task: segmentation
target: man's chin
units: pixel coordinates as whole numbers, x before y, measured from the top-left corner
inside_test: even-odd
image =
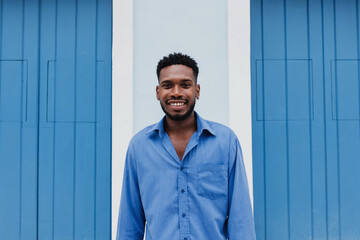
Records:
[[[169,112],[165,112],[166,116],[170,119],[174,121],[183,121],[190,117],[194,112],[195,111],[191,110],[187,112],[182,114],[181,113],[175,114],[170,114]]]
[[[191,113],[189,114],[172,114],[166,113],[166,116],[170,119],[174,121],[181,121],[185,120],[189,117]]]

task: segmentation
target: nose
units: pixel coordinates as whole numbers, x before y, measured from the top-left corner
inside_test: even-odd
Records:
[[[179,85],[175,85],[173,88],[172,95],[174,97],[178,97],[182,95],[180,86]]]

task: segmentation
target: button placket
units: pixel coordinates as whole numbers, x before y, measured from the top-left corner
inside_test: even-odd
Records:
[[[179,214],[180,227],[179,232],[180,230],[180,239],[190,239],[189,236],[190,231],[189,226],[188,204],[187,185],[188,184],[186,168],[182,166],[180,166],[178,176],[178,192],[179,198],[178,196],[179,202],[179,210],[178,214]]]

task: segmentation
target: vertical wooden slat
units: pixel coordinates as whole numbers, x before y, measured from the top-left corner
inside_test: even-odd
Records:
[[[328,91],[329,87],[328,80],[331,75],[329,75],[330,67],[327,63],[328,63],[327,59],[328,53],[325,48],[325,45],[329,43],[327,36],[328,27],[326,22],[329,18],[327,13],[329,8],[328,3],[323,0],[321,2],[321,18],[322,16],[321,22],[322,26],[321,30],[322,36],[322,68],[323,90],[323,108],[324,116],[323,114],[324,126],[325,129],[324,134],[325,160],[325,192],[326,196],[324,202],[326,206],[326,210],[325,214],[326,220],[326,239],[330,239],[333,234],[332,229],[330,231],[329,225],[331,217],[328,210],[329,210],[331,205],[328,200],[331,193],[329,190],[330,181],[329,180],[329,171],[330,167],[329,161],[331,158],[331,150],[328,138],[328,126],[330,126],[329,117],[331,114],[331,109],[329,106],[328,102],[331,101],[331,92]]]
[[[40,58],[39,60],[40,68],[39,76],[40,74],[39,111],[39,152],[38,203],[38,239],[41,240],[54,239],[54,223],[53,219],[54,213],[53,200],[54,166],[53,156],[54,148],[54,135],[53,128],[54,123],[49,121],[51,117],[54,118],[53,112],[48,111],[48,103],[50,102],[52,109],[54,105],[52,101],[48,101],[49,97],[49,90],[48,80],[54,79],[55,69],[54,71],[55,65],[54,61],[56,57],[55,47],[56,43],[57,0],[48,0],[46,1],[41,1],[40,10],[41,14],[40,25]]]
[[[73,136],[73,155],[72,172],[73,170],[72,197],[72,238],[75,239],[76,235],[76,229],[78,228],[75,221],[76,213],[76,195],[77,187],[76,189],[77,181],[77,155],[78,145],[76,140],[78,132],[77,131],[78,126],[77,123],[77,100],[78,96],[77,95],[78,69],[78,51],[77,53],[78,45],[78,12],[79,14],[78,5],[78,0],[75,0],[75,10],[74,8],[75,16],[74,24],[75,26],[75,36],[74,43],[75,47],[74,52],[74,69],[73,76],[74,78],[72,83],[74,92],[73,111],[74,115],[73,120],[74,125]]]
[[[98,61],[97,68],[97,100],[98,104],[96,110],[96,119],[98,119],[95,130],[95,142],[96,146],[95,151],[95,166],[96,170],[95,175],[96,183],[96,198],[95,202],[96,210],[95,214],[96,218],[95,226],[96,232],[96,239],[107,239],[111,238],[111,198],[106,197],[111,195],[111,127],[111,96],[111,46],[112,38],[111,34],[112,28],[112,7],[111,0],[97,0],[98,11],[97,14],[97,37],[96,48],[97,50],[96,57]],[[100,89],[104,89],[104,91],[100,91]]]
[[[22,139],[21,156],[22,160],[21,179],[22,192],[21,205],[21,235],[20,239],[33,240],[37,239],[37,164],[37,147],[38,145],[37,138],[38,90],[38,74],[37,76],[38,63],[38,0],[26,1],[22,0],[22,54],[22,77],[23,81],[22,98]]]
[[[22,191],[23,185],[22,187],[23,161],[23,130],[21,125],[20,131],[19,156],[20,161],[19,174],[19,180],[20,184],[19,185],[20,201],[19,205],[20,213],[19,224],[20,228],[19,237],[21,239],[23,238],[22,231],[22,217],[23,219],[22,210],[22,200],[23,196]],[[23,103],[24,75],[24,61],[21,61],[21,75],[20,80],[21,78],[20,99],[20,121],[23,121]],[[24,0],[22,0],[21,5],[21,30],[22,28],[21,35],[21,52],[20,59],[23,60],[24,56],[24,4]]]
[[[265,170],[266,172],[266,204],[266,209],[267,239],[287,239],[289,232],[288,214],[287,169],[287,131],[285,121],[264,121],[264,130],[265,146],[264,146],[266,166]],[[285,55],[284,7],[281,1],[274,3],[267,1],[263,1],[263,31],[264,35],[263,40],[263,58],[268,59],[284,59]],[[267,74],[267,70],[273,70],[271,64],[267,65],[265,61],[263,72],[263,87],[267,81],[268,88],[264,88],[264,104],[268,104],[269,97],[270,92],[276,92],[283,97],[283,103],[285,95],[284,84],[279,88],[272,88],[269,80],[275,75]],[[277,109],[264,106],[264,115],[266,116]],[[274,68],[280,71],[282,69],[283,71],[279,73],[284,82],[284,64],[278,68]],[[285,112],[283,107],[280,117],[284,119]]]
[[[19,137],[20,133],[19,123],[9,122],[2,122],[0,132],[0,173],[0,183],[1,181],[0,189],[1,193],[0,202],[0,209],[1,213],[0,222],[0,230],[1,236],[5,239],[20,239],[20,224],[21,214],[19,206],[20,204],[20,193],[19,191],[20,183],[19,179],[20,159]]]
[[[287,97],[288,143],[288,177],[289,181],[288,185],[289,197],[289,239],[307,239],[312,236],[312,216],[311,201],[312,203],[311,180],[311,123],[312,117],[311,74],[311,62],[308,58],[309,49],[307,16],[308,12],[306,1],[298,2],[286,1],[286,7],[285,11],[286,19],[286,34],[287,38],[286,47],[286,59],[306,59],[304,60],[287,60],[287,75],[286,79],[287,85]]]
[[[54,239],[64,240],[69,239],[73,239],[74,229],[74,179],[74,166],[76,146],[74,136],[75,132],[75,103],[76,99],[75,90],[76,59],[73,58],[76,54],[76,1],[70,0],[57,2],[57,34],[55,68],[55,107],[54,111],[55,115],[54,122],[54,194],[53,198],[54,204]]]
[[[96,14],[97,10],[96,1],[89,1],[79,0],[77,17],[78,21],[77,28],[78,35],[77,40],[77,50],[76,93],[76,133],[77,131],[76,144],[77,148],[76,155],[76,170],[75,175],[76,179],[75,192],[75,219],[74,223],[76,227],[75,232],[75,239],[95,239],[95,233],[94,216],[95,212],[94,193],[95,188],[94,185],[94,146],[95,138],[94,133],[95,119],[96,97],[96,56]]]
[[[266,188],[265,176],[264,147],[263,126],[263,122],[252,120],[252,135],[253,157],[253,172],[254,206],[254,217],[257,239],[265,239],[266,235],[266,208],[265,204],[266,200],[265,188]],[[259,60],[263,58],[262,49],[263,42],[262,13],[262,0],[252,0],[250,10],[251,26],[251,44],[252,48],[251,55],[251,90],[251,97],[252,105],[259,104],[256,99],[258,98],[256,80],[258,79],[257,74],[258,70],[257,68]],[[258,119],[258,108],[255,112],[253,107],[252,110],[252,119]]]
[[[309,58],[312,59],[313,95],[313,118],[310,123],[311,132],[312,174],[312,215],[313,219],[312,234],[313,239],[326,239],[327,218],[326,217],[326,179],[325,175],[326,171],[326,149],[325,128],[324,99],[325,97],[323,80],[323,64],[322,19],[322,1],[308,1],[308,32]]]
[[[360,201],[360,192],[354,183],[359,181],[358,173],[360,169],[359,161],[353,159],[358,159],[360,155],[360,151],[359,147],[360,143],[359,126],[358,120],[360,119],[358,113],[359,85],[358,60],[353,61],[358,57],[356,50],[358,45],[357,33],[358,31],[357,18],[357,4],[355,0],[345,2],[335,1],[334,5],[336,14],[335,22],[336,44],[335,48],[338,61],[335,62],[336,78],[336,110],[338,159],[339,199],[339,203],[340,235],[341,239],[350,239],[359,234],[357,229],[360,225],[360,208],[357,203]],[[346,59],[342,62],[340,59]]]
[[[337,130],[336,121],[332,121],[332,107],[331,105],[333,96],[331,84],[332,72],[330,63],[332,59],[336,59],[336,39],[334,38],[335,34],[335,22],[334,1],[324,0],[324,38],[325,70],[325,94],[327,98],[326,101],[326,111],[327,115],[326,118],[327,124],[326,128],[327,148],[327,201],[328,235],[329,239],[340,239],[339,203],[338,199],[339,195],[338,174],[338,164],[337,157],[338,153],[337,149]]]
[[[1,46],[0,93],[0,171],[1,178],[0,183],[0,217],[0,234],[3,238],[12,239],[20,239],[22,227],[22,199],[23,195],[22,190],[22,143],[23,139],[22,126],[22,103],[23,91],[22,93],[23,81],[22,69],[23,61],[22,49],[23,33],[23,6],[21,1],[2,1],[1,4]],[[5,22],[10,24],[3,24]]]
[[[95,108],[96,104],[95,99],[95,93],[96,51],[96,15],[97,11],[96,0],[87,1],[85,0],[79,0],[78,5],[78,25],[77,29],[78,34],[77,41],[77,91],[76,95],[77,97],[76,105],[77,119],[78,122],[95,122]]]
[[[51,83],[56,83],[56,68],[55,62],[57,51],[56,52],[57,38],[57,29],[58,13],[57,8],[58,0],[51,1],[41,1],[41,13],[40,32],[41,36],[40,63],[40,103],[39,154],[39,224],[38,228],[39,234],[39,239],[55,239],[55,226],[54,219],[55,215],[54,196],[55,191],[54,187],[55,175],[55,125],[54,121],[55,117],[55,107],[56,95],[55,88],[51,88]],[[54,91],[49,91],[49,88],[54,89]],[[48,110],[49,106],[52,110]],[[50,97],[51,101],[48,100]]]
[[[0,59],[3,59],[2,48],[3,50],[3,18],[4,20],[3,13],[3,0],[0,0],[0,21],[1,19],[0,24]],[[0,75],[2,72],[2,61],[0,61]],[[1,90],[2,92],[1,83],[1,78],[0,81],[0,99],[1,97]],[[1,108],[0,110],[0,115],[1,113]],[[1,125],[0,127],[1,129]]]
[[[21,184],[22,188],[21,209],[21,240],[33,240],[37,239],[36,233],[37,229],[37,163],[38,159],[37,152],[37,125],[38,101],[37,97],[38,93],[38,78],[37,74],[38,64],[38,0],[31,1],[23,1],[23,16],[22,23],[23,27],[22,54],[22,77],[23,81],[22,98],[22,144],[21,151],[22,155]]]

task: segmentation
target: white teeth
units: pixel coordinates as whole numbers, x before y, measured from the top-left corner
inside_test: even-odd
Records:
[[[170,103],[171,106],[180,106],[184,105],[184,103]]]

